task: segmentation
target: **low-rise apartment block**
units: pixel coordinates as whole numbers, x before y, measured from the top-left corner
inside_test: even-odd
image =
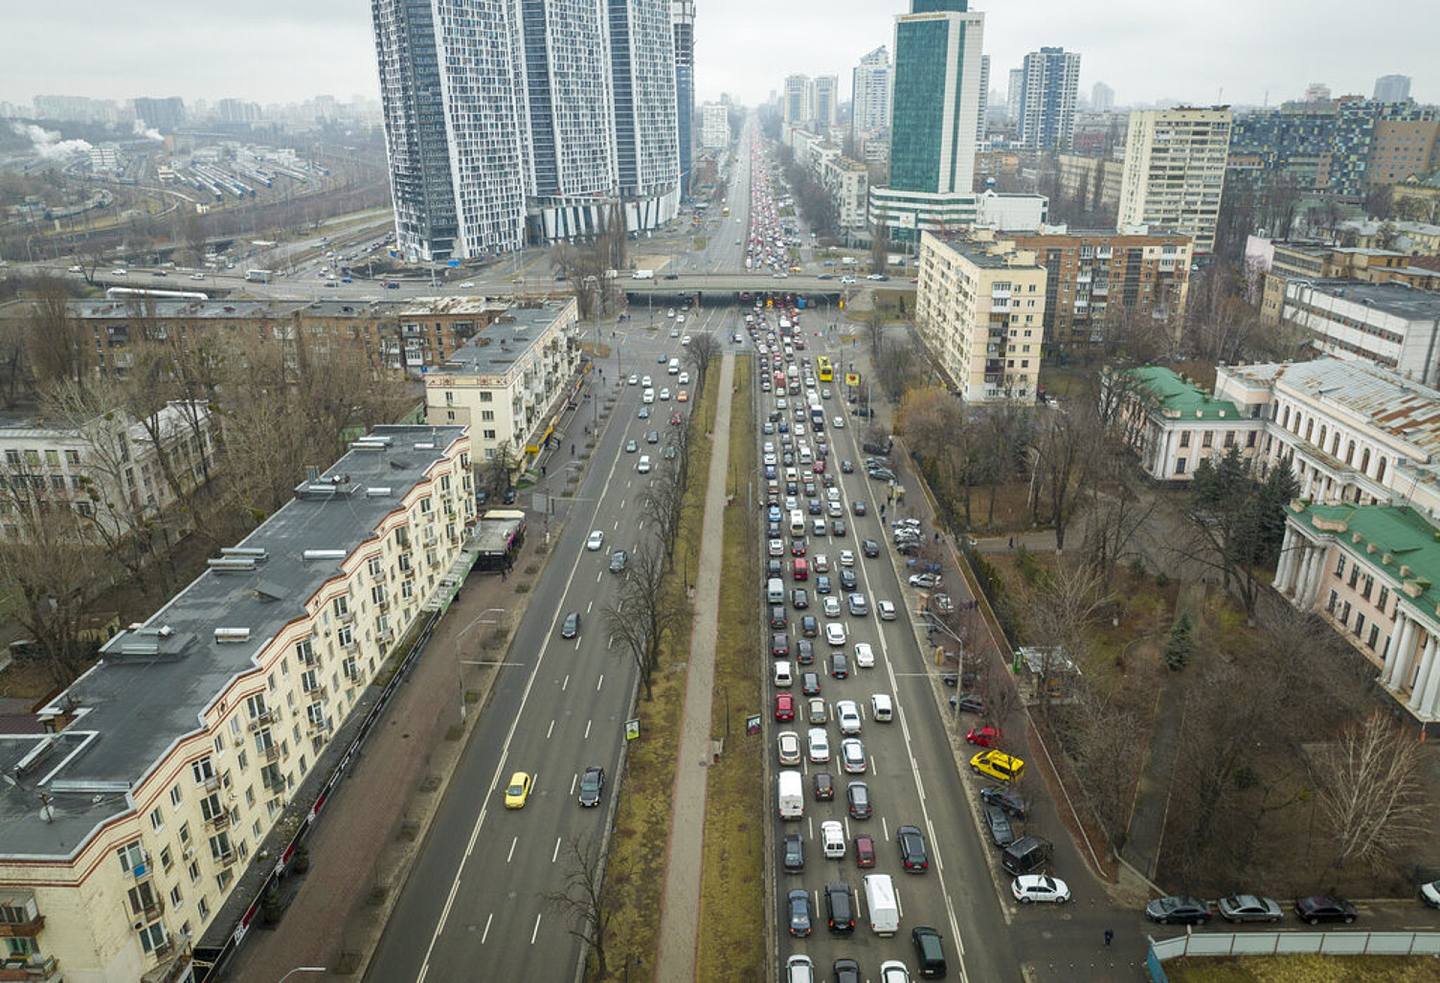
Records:
[[[1394,371],[1406,378],[1432,386],[1440,382],[1440,294],[1420,291],[1398,283],[1369,283],[1352,280],[1326,279],[1310,281],[1297,279],[1286,282],[1280,319],[1307,331],[1310,345],[1320,353],[1367,361]]]
[[[75,536],[107,543],[128,536],[167,511],[177,500],[208,480],[215,466],[211,416],[205,403],[169,402],[142,420],[105,414],[86,420],[63,421],[16,413],[0,415],[0,453],[3,457],[4,491],[0,495],[0,532],[10,539],[28,539],[31,522],[62,509],[75,513]]]
[[[393,648],[409,631],[456,562],[474,507],[468,437],[462,427],[386,426],[357,441],[333,467],[299,482],[290,501],[144,622],[124,629],[101,648],[101,660],[40,712],[43,733],[20,727],[0,737],[6,784],[0,787],[0,891],[12,979],[77,983],[190,980],[193,947],[229,939],[237,926],[216,917],[251,864],[269,872],[278,861],[258,851],[301,786],[311,776]]]
[[[868,169],[865,164],[846,157],[839,146],[829,142],[828,138],[790,125],[784,132],[785,141],[794,151],[796,162],[810,172],[827,193],[836,230],[842,234],[856,234],[865,232],[869,189]]]
[[[556,418],[575,393],[580,356],[575,299],[528,308],[512,308],[470,343],[452,354],[438,371],[426,374],[426,420],[437,425],[468,425],[476,462],[491,460],[507,446],[517,466],[538,453],[553,434]]]
[[[1104,340],[1107,327],[1125,317],[1140,316],[1178,327],[1184,316],[1191,262],[1191,241],[1189,236],[1136,230],[1121,233],[1102,231],[1069,231],[1063,227],[1048,227],[1035,234],[1018,233],[1012,238],[1018,248],[1034,251],[1037,261],[1046,268],[1045,344],[1065,347],[1082,346]]]
[[[1367,247],[1342,247],[1322,242],[1271,240],[1252,235],[1247,239],[1246,264],[1262,274],[1261,318],[1267,323],[1280,323],[1286,287],[1291,280],[1350,279],[1371,283],[1400,283],[1417,289],[1440,292],[1440,271],[1419,267],[1403,252]]]
[[[1060,187],[1067,200],[1086,203],[1090,209],[1107,208],[1119,208],[1123,162],[1105,156],[1092,156],[1070,153],[1057,154]]]
[[[982,229],[967,238],[926,234],[921,241],[919,282],[915,304],[915,326],[930,359],[950,387],[970,403],[1006,401],[1033,403],[1036,394],[1043,343],[1047,270],[1037,263],[1035,254]]]

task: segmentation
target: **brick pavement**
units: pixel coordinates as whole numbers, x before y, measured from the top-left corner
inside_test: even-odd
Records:
[[[656,980],[668,981],[694,980],[696,968],[705,818],[707,769],[711,754],[712,699],[721,571],[723,560],[723,529],[729,454],[729,440],[735,357],[727,353],[722,359],[717,408],[701,538],[702,546],[696,569],[696,592],[686,690],[674,791],[665,887],[662,900]]]

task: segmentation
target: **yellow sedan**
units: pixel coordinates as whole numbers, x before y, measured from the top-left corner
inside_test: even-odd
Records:
[[[522,771],[518,771],[513,774],[505,791],[505,797],[504,804],[507,809],[519,809],[525,806],[533,786],[533,779],[531,775]]]

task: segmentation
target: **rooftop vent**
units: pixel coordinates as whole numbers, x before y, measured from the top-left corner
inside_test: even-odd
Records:
[[[413,444],[413,449],[423,451],[431,451],[436,449],[436,444],[432,442],[421,442]]]
[[[366,497],[372,498],[389,497],[392,493],[391,487],[387,486],[373,486],[366,489]]]
[[[208,568],[217,572],[242,572],[255,570],[257,561],[254,557],[222,557],[207,559]]]
[[[218,643],[232,643],[249,641],[251,630],[248,628],[222,628],[214,629],[214,640]]]
[[[303,551],[302,557],[305,561],[338,560],[343,560],[348,553],[342,549],[307,549]]]

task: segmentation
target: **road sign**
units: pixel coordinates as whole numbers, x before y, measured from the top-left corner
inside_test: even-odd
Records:
[[[630,741],[638,739],[640,735],[640,721],[637,719],[630,719],[625,722],[625,740]]]
[[[753,736],[761,734],[761,715],[753,715],[747,716],[745,728],[747,736]]]

